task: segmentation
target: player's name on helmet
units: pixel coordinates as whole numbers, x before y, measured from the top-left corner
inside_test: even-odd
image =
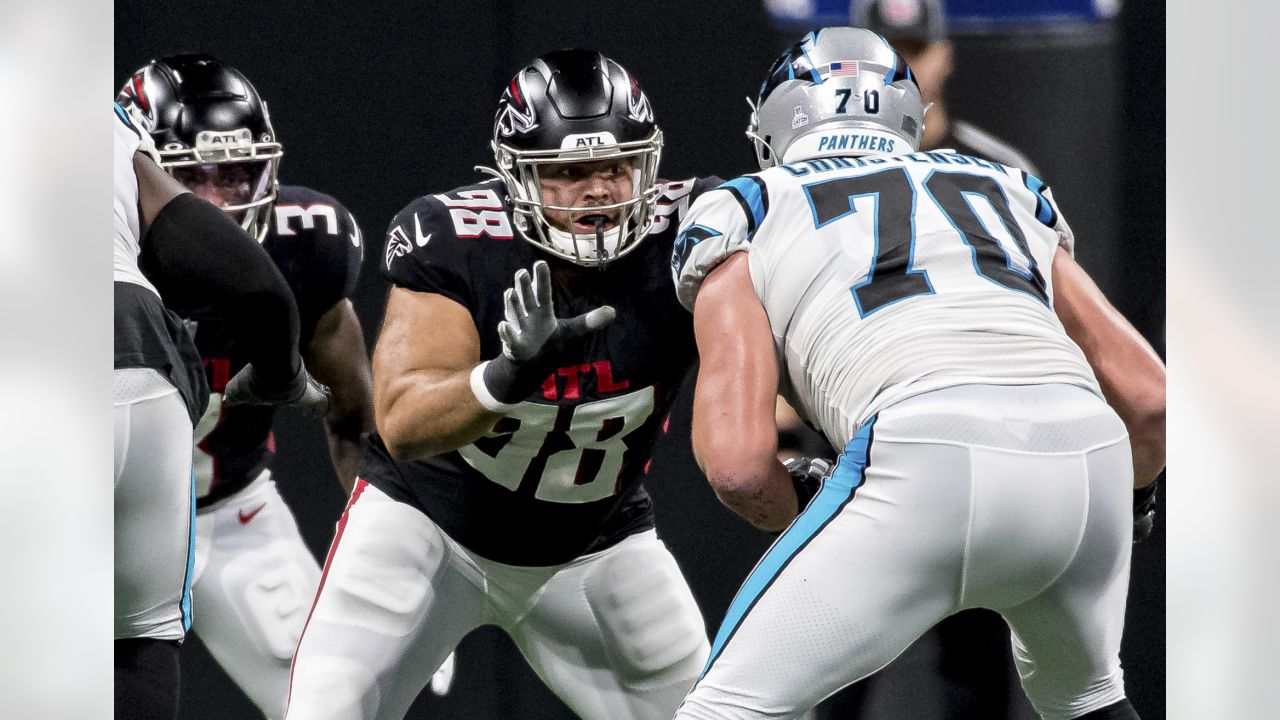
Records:
[[[875,157],[838,157],[817,158],[780,166],[790,174],[795,177],[857,167],[858,168],[886,163],[891,159],[887,156]],[[947,151],[917,152],[899,156],[895,158],[916,163],[956,166],[974,166],[1008,173],[1008,167],[975,157]]]

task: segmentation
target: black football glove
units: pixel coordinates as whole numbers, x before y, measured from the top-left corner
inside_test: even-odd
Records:
[[[831,462],[826,459],[797,456],[784,461],[784,466],[789,474],[797,496],[798,504],[798,513],[803,511],[821,488],[822,481],[830,471],[832,466]]]
[[[545,261],[540,260],[534,263],[532,277],[529,271],[522,269],[516,273],[514,287],[505,292],[505,320],[499,323],[497,330],[503,346],[502,354],[488,362],[483,372],[483,383],[493,397],[501,403],[518,403],[539,387],[548,373],[552,372],[567,350],[583,337],[607,326],[616,318],[616,311],[610,306],[603,306],[572,318],[562,319],[556,317],[553,308],[550,269]]]
[[[300,408],[307,417],[322,418],[329,412],[330,392],[327,387],[313,378],[302,363],[293,379],[285,387],[269,387],[255,371],[253,364],[244,367],[229,380],[223,392],[223,404],[228,406],[239,405],[286,405]]]
[[[1157,502],[1156,497],[1157,483],[1154,481],[1146,486],[1134,489],[1133,494],[1133,543],[1138,543],[1150,536],[1153,530]]]

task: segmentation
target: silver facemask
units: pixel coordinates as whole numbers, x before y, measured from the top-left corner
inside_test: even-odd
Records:
[[[652,226],[658,194],[657,175],[663,143],[662,131],[656,128],[647,139],[628,142],[607,142],[597,145],[540,150],[521,150],[504,143],[496,135],[491,143],[497,166],[496,170],[480,168],[502,179],[511,198],[514,223],[522,238],[556,256],[582,266],[593,267],[604,265],[625,255],[636,248]],[[556,206],[543,203],[539,169],[543,165],[600,161],[604,159],[628,159],[632,169],[632,198],[601,206]],[[568,212],[570,229],[575,219],[615,210],[620,211],[615,226],[608,230],[586,233],[561,230],[548,221],[546,211]]]
[[[260,243],[264,240],[270,225],[272,207],[277,197],[279,168],[282,155],[282,145],[269,135],[253,139],[249,130],[243,128],[235,131],[203,131],[198,133],[195,147],[173,144],[159,148],[160,166],[173,176],[175,169],[208,165],[260,164],[262,168],[254,173],[249,197],[246,202],[219,206],[228,215],[244,213],[239,225]]]
[[[823,29],[809,34],[778,61],[754,104],[748,129],[760,169],[817,157],[910,153],[918,149],[923,132],[925,112],[918,87],[907,65],[881,36],[865,29],[842,27]]]

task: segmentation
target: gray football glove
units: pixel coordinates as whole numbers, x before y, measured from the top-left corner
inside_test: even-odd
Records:
[[[610,306],[603,306],[569,319],[559,319],[554,315],[550,269],[545,261],[540,260],[534,263],[532,277],[529,271],[522,269],[516,273],[514,287],[504,293],[505,319],[499,323],[497,330],[503,346],[502,354],[487,363],[483,373],[484,384],[494,398],[504,403],[520,402],[536,389],[576,341],[609,325],[616,318],[616,311]]]
[[[278,389],[266,386],[251,364],[245,366],[228,381],[223,393],[223,405],[285,405],[300,408],[307,417],[322,418],[329,412],[330,392],[327,387],[313,378],[300,362],[299,370],[287,386]]]
[[[797,496],[798,504],[798,512],[802,512],[820,489],[822,481],[831,470],[832,463],[826,459],[798,456],[786,460],[783,464],[790,476]]]

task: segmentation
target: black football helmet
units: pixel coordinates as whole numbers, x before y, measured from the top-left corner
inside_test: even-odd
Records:
[[[239,221],[242,227],[260,242],[265,238],[278,189],[278,175],[282,152],[264,102],[248,79],[239,71],[206,54],[182,54],[155,59],[132,75],[116,98],[150,133],[160,154],[160,166],[181,181],[185,172],[198,168],[217,172],[246,174],[245,191],[221,206],[223,210]]]
[[[524,239],[559,257],[583,266],[601,266],[628,253],[645,237],[652,223],[658,194],[657,175],[663,141],[648,100],[633,75],[616,62],[593,50],[574,49],[551,52],[534,60],[513,77],[500,99],[494,123],[492,145],[497,169],[494,173],[506,183],[516,227]],[[612,158],[629,158],[632,168],[633,198],[610,205],[594,207],[567,207],[544,205],[538,169],[543,164],[594,161]],[[597,213],[603,209],[619,209],[617,225],[600,236],[561,230],[548,223],[545,210],[566,211],[573,217]]]

